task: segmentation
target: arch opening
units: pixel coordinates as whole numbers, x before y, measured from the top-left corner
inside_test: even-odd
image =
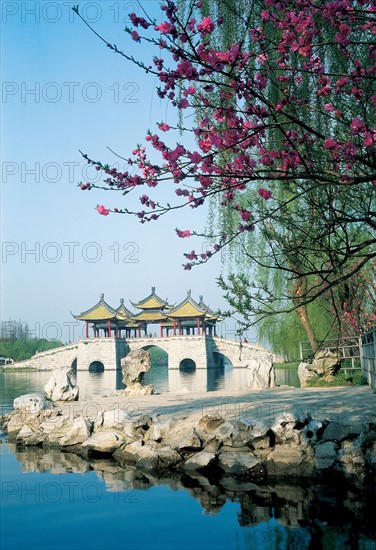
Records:
[[[156,345],[148,344],[139,348],[149,352],[152,366],[150,370],[141,375],[141,381],[142,385],[152,384],[154,387],[154,391],[159,393],[168,391],[168,353],[162,348]]]
[[[190,358],[186,358],[181,361],[180,360],[179,369],[180,371],[186,373],[191,373],[195,372],[196,368],[196,364],[195,361]]]
[[[92,362],[91,362],[88,369],[90,373],[103,373],[105,369],[104,366],[104,364],[100,361],[94,361]]]

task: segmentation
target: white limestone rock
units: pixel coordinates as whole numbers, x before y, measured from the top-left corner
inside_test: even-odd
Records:
[[[248,378],[248,387],[251,389],[260,389],[275,388],[275,370],[272,359],[272,353],[264,353],[262,354],[257,354],[253,359],[248,359],[245,366],[249,369]]]
[[[74,401],[78,400],[79,394],[79,387],[74,385],[71,380],[71,376],[73,375],[73,370],[66,366],[65,368],[55,369],[49,381],[45,384],[44,389],[47,397],[53,401]]]
[[[284,443],[289,440],[291,440],[298,445],[300,442],[299,431],[295,428],[297,424],[302,422],[304,418],[290,412],[285,412],[279,415],[278,415],[270,429],[275,434],[277,443]]]
[[[124,443],[124,439],[121,434],[114,431],[105,430],[103,431],[99,431],[95,433],[85,441],[82,443],[82,447],[99,452],[106,453],[112,453],[119,447]]]
[[[90,436],[92,428],[92,423],[86,418],[79,417],[72,420],[67,417],[62,417],[42,423],[41,427],[44,433],[47,434],[46,443],[59,445],[60,446],[71,446],[83,443]]]
[[[277,445],[272,452],[267,455],[266,460],[266,469],[268,475],[276,475],[299,476],[304,477],[312,475],[314,470],[313,449],[309,447],[307,448],[290,443],[291,444]]]
[[[196,453],[191,457],[187,460],[185,462],[183,466],[184,470],[190,471],[191,470],[199,470],[205,468],[209,466],[214,462],[216,458],[216,454],[213,452],[208,452],[204,449],[203,451]]]
[[[152,385],[142,386],[141,379],[142,374],[150,370],[151,368],[151,363],[150,354],[144,350],[134,350],[129,352],[125,358],[121,359],[121,363],[123,378],[123,382],[126,386],[124,392],[127,396],[144,395],[148,395],[152,394],[154,390]]]
[[[33,412],[37,412],[43,410],[53,409],[54,405],[43,395],[36,393],[29,393],[16,398],[13,403],[14,410],[21,410],[26,413]]]
[[[219,454],[218,463],[219,468],[225,472],[237,475],[243,475],[248,473],[258,467],[262,463],[261,459],[254,456],[250,450],[249,452],[222,452]]]

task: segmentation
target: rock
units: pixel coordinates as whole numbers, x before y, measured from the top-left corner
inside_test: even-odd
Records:
[[[41,431],[37,429],[32,429],[31,425],[24,425],[17,435],[17,441],[22,443],[23,445],[30,446],[35,446],[41,444],[44,440],[46,436]]]
[[[345,425],[341,423],[335,422],[329,422],[323,434],[323,440],[328,441],[341,441],[347,438],[351,435],[360,435],[365,427],[359,424],[349,425]]]
[[[55,422],[57,421],[57,417],[61,414],[61,410],[59,407],[55,407],[52,403],[48,403],[48,405],[52,405],[54,408],[34,411],[30,411],[27,409],[22,408],[17,410],[10,414],[9,422],[7,422],[6,429],[12,438],[17,433],[26,425],[28,425],[36,432],[40,430],[40,425],[44,422],[48,420]]]
[[[312,419],[310,413],[307,413],[308,420],[309,420],[307,424],[301,429],[300,434],[300,440],[301,444],[308,445],[312,445],[316,443],[318,439],[318,435],[323,428],[324,424],[320,421]]]
[[[247,383],[249,388],[254,389],[266,389],[271,387],[275,388],[275,370],[272,359],[272,353],[263,354],[259,353],[252,359],[247,358],[245,366],[249,369]]]
[[[154,388],[152,384],[143,386],[141,383],[134,383],[131,387],[127,387],[123,392],[125,395],[129,397],[143,395],[152,395],[154,392]]]
[[[114,431],[105,430],[95,433],[85,441],[82,443],[82,447],[99,452],[106,453],[112,453],[124,442],[124,438],[118,433]]]
[[[357,475],[363,475],[364,473],[365,459],[362,452],[361,447],[361,439],[353,441],[347,440],[343,441],[341,447],[338,452],[338,459],[337,468],[341,471],[350,476]]]
[[[321,350],[316,353],[312,362],[308,363],[300,362],[298,369],[298,375],[301,387],[306,386],[309,379],[315,376],[319,376],[327,380],[332,380],[334,376],[340,368],[340,356],[336,353],[332,352],[329,350]]]
[[[225,422],[223,418],[220,414],[216,413],[214,414],[207,414],[200,418],[198,425],[199,429],[203,430],[207,433],[211,433],[221,425]]]
[[[182,425],[178,425],[173,428],[166,436],[163,440],[165,444],[169,446],[175,450],[197,450],[195,451],[201,450],[203,446],[202,441],[197,433],[193,427],[188,426]]]
[[[122,409],[116,408],[116,409],[105,411],[98,413],[97,418],[94,423],[94,432],[101,428],[111,429],[112,428],[120,430],[124,428],[125,424],[129,424],[133,419],[133,415]]]
[[[148,439],[159,443],[162,439],[166,438],[171,429],[176,426],[177,422],[176,418],[172,417],[173,418],[168,418],[152,424],[147,434]]]
[[[64,446],[71,446],[83,443],[91,434],[92,423],[87,419],[80,417],[73,420],[67,417],[61,417],[53,421],[50,420],[41,424],[42,431],[47,435],[45,442],[48,444]]]
[[[212,452],[208,452],[205,450],[195,454],[187,460],[185,462],[183,466],[184,470],[190,471],[191,470],[199,470],[207,467],[213,463],[216,458],[216,454]]]
[[[298,367],[298,376],[301,388],[307,386],[308,381],[316,374],[310,369],[310,364],[305,362],[301,362]]]
[[[53,401],[74,401],[78,400],[79,394],[79,390],[78,386],[74,386],[71,380],[71,376],[73,375],[73,370],[66,366],[65,368],[55,369],[49,381],[45,384],[44,389],[47,397]]]
[[[270,449],[270,438],[268,436],[255,438],[252,441],[252,448],[256,450],[263,450]]]
[[[276,442],[280,443],[284,443],[289,440],[291,440],[298,444],[300,444],[299,431],[294,428],[301,423],[302,419],[296,415],[290,412],[284,412],[277,417],[270,429],[275,434],[276,438]]]
[[[219,454],[218,463],[219,468],[225,472],[237,475],[243,475],[248,474],[252,471],[256,474],[260,474],[260,467],[262,470],[262,463],[261,459],[254,456],[252,452],[222,452]]]
[[[125,444],[118,448],[114,453],[114,457],[121,461],[123,460],[127,462],[136,462],[138,458],[138,453],[142,446],[142,442],[140,439],[129,444]]]
[[[320,470],[325,469],[331,469],[334,465],[336,461],[337,457],[337,445],[332,441],[328,441],[320,444],[315,447],[315,464],[316,468]]]
[[[35,393],[29,393],[16,398],[13,403],[14,410],[21,410],[27,413],[30,412],[35,412],[54,408],[53,402],[52,404],[51,401],[47,400],[45,396]]]
[[[313,450],[310,448],[305,448],[292,444],[290,445],[277,445],[274,449],[266,458],[266,469],[268,475],[272,475],[281,476],[285,475],[290,476],[311,476],[314,470],[313,455]]]
[[[134,395],[148,395],[153,393],[153,385],[142,386],[141,381],[141,375],[151,369],[151,363],[150,354],[144,350],[134,350],[129,352],[127,356],[121,360],[121,364],[123,376],[123,382],[126,386],[124,393],[129,396]]]
[[[151,445],[143,445],[138,441],[128,445],[127,445],[115,451],[114,457],[121,461],[134,462],[137,469],[144,471],[151,471],[160,469],[171,468],[181,461],[181,455],[168,446],[159,447],[155,447]]]
[[[316,374],[325,378],[333,376],[337,373],[340,368],[340,355],[329,350],[319,350],[315,355],[314,360],[311,365],[312,369]]]

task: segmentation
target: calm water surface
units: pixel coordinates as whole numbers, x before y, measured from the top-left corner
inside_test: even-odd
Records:
[[[123,467],[112,458],[85,460],[73,454],[38,448],[19,449],[4,437],[1,446],[1,549],[6,550],[119,550],[156,550],[247,549],[254,550],[293,549],[300,550],[322,548],[334,549],[355,548],[376,550],[376,524],[373,511],[376,494],[373,483],[363,489],[325,481],[314,484],[307,481],[276,480],[266,486],[242,482],[230,477],[208,479],[201,475],[184,475],[168,472],[153,476],[139,472],[133,467]],[[4,411],[9,409],[14,398],[24,393],[41,389],[50,376],[49,372],[2,372],[0,376],[0,397]],[[103,393],[121,383],[114,372],[112,378],[105,374],[78,373],[78,381],[84,393]],[[166,387],[167,371],[163,379],[161,370],[158,377],[151,369],[147,383],[160,384],[159,391]]]

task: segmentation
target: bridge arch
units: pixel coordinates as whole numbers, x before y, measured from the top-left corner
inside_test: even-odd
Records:
[[[159,342],[157,343],[145,344],[141,345],[136,349],[142,349],[146,351],[147,351],[152,348],[159,348],[164,351],[168,356],[169,354],[168,350],[163,347]]]
[[[187,357],[187,358],[182,359],[179,364],[179,369],[181,372],[190,373],[194,372],[196,369],[196,362],[192,359]]]
[[[213,351],[214,367],[227,368],[232,368],[234,367],[233,362],[230,357],[226,354],[219,351]]]
[[[92,361],[89,365],[88,371],[91,373],[101,373],[105,371],[105,367],[102,361],[96,360],[94,361]]]
[[[159,342],[154,343],[145,343],[138,348],[150,352],[152,366],[150,370],[142,374],[141,379],[141,383],[144,385],[152,384],[154,386],[154,390],[160,393],[163,392],[168,391],[168,372],[169,354],[165,348],[159,345]]]

